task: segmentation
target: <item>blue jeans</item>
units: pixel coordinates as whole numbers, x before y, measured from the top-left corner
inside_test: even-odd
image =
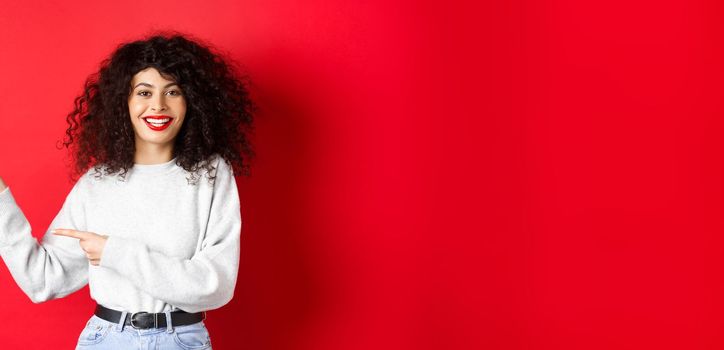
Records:
[[[203,321],[191,325],[175,326],[171,324],[164,328],[150,329],[135,329],[130,326],[124,326],[122,321],[126,317],[130,317],[130,313],[124,312],[118,324],[104,320],[94,315],[89,319],[78,340],[76,350],[90,349],[95,350],[115,350],[119,349],[128,350],[134,349],[143,350],[211,350],[210,336]]]

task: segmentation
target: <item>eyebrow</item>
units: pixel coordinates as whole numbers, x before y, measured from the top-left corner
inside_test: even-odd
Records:
[[[138,83],[135,87],[134,85],[134,89],[138,87],[139,86],[145,86],[151,88],[152,88],[155,86],[149,83],[141,82],[142,83]],[[173,82],[168,84],[163,88],[167,88],[174,85],[179,85],[175,82]]]

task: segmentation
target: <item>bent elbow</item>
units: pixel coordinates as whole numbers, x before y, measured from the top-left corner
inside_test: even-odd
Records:
[[[25,293],[34,304],[39,304],[47,301],[53,299],[53,298],[49,293],[41,292],[28,292],[30,293]]]
[[[190,304],[183,308],[184,311],[192,313],[206,311],[217,309],[227,304],[233,299],[234,293],[234,286],[229,287],[220,287],[212,293],[198,296],[198,303]]]

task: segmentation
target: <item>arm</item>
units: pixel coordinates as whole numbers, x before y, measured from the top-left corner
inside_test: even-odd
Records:
[[[47,234],[43,238],[42,245],[31,235],[31,228],[26,218],[16,203],[9,187],[5,187],[0,193],[0,254],[17,284],[34,303],[38,303],[68,295],[76,291],[88,283],[88,263],[76,240]],[[62,226],[84,227],[83,211],[79,198],[77,183],[68,195],[60,211],[49,227]]]
[[[218,164],[209,220],[201,250],[190,259],[169,256],[149,248],[146,244],[130,239],[113,236],[108,236],[100,261],[100,266],[115,270],[129,280],[137,287],[150,295],[188,312],[196,312],[218,308],[229,302],[233,296],[237,276],[239,259],[241,222],[239,198],[236,183],[228,165],[222,159]]]

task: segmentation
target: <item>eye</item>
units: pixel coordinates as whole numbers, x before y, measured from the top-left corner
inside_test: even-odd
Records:
[[[137,95],[142,96],[150,96],[150,92],[145,90],[142,90],[138,92]]]
[[[166,93],[173,96],[180,96],[181,94],[181,92],[177,90],[171,90]]]

